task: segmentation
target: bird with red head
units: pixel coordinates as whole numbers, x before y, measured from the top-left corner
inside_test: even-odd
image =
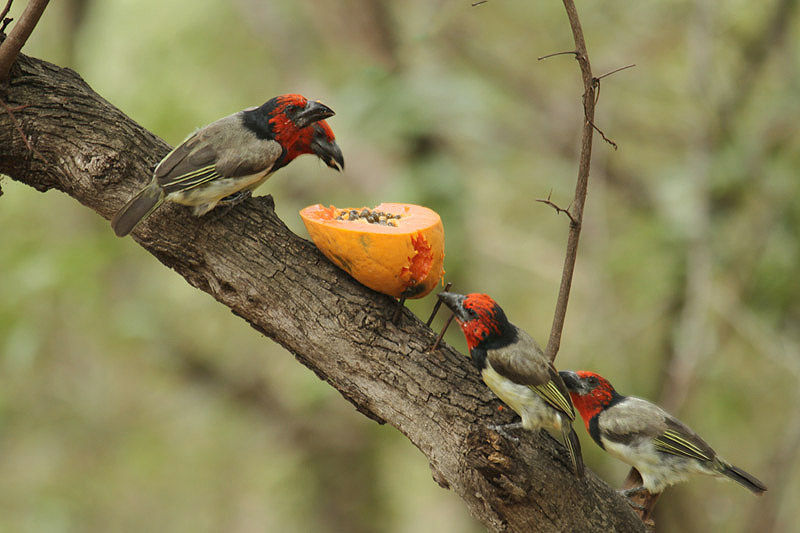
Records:
[[[544,428],[560,432],[570,455],[576,475],[583,477],[584,470],[579,441],[572,425],[576,416],[567,389],[558,373],[533,338],[508,320],[502,308],[489,295],[476,293],[464,295],[443,291],[438,298],[452,310],[464,334],[473,364],[478,368],[486,385],[515,412],[521,417],[521,422],[510,427],[520,426],[528,430]]]
[[[668,486],[685,481],[691,474],[703,474],[734,480],[757,495],[768,489],[760,480],[723,459],[693,430],[658,406],[644,399],[619,394],[607,379],[591,371],[561,371],[560,375],[568,388],[574,405],[578,410],[592,439],[611,455],[635,468],[640,474],[643,481],[642,486],[622,491],[628,496],[646,491],[652,494],[659,494]]]
[[[302,154],[317,154],[329,167],[339,170],[344,167],[343,157],[329,126],[325,123],[315,129],[316,125],[335,114],[330,108],[317,101],[310,101],[300,94],[287,94],[270,99],[261,106],[246,109],[218,120],[194,132],[168,154],[156,167],[151,182],[118,211],[111,221],[112,227],[118,236],[126,236],[166,200],[192,207],[194,216],[201,216],[221,203],[232,205],[244,199],[275,172]]]
[[[335,170],[340,171],[344,169],[344,161],[342,153],[336,142],[333,132],[328,123],[324,120],[320,120],[309,127],[303,129],[297,139],[288,152],[291,160],[303,154],[312,154],[317,156],[329,167]]]

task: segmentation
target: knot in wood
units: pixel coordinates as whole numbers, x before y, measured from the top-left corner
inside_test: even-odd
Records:
[[[467,465],[478,472],[486,481],[500,490],[503,498],[514,502],[519,501],[526,496],[526,491],[518,482],[525,478],[518,470],[517,466],[512,457],[514,451],[510,443],[502,436],[480,425],[476,430],[469,433],[466,438],[466,443],[468,451],[464,457]]]

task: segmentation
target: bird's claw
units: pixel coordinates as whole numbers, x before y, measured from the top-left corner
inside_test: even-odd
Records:
[[[403,310],[406,298],[405,297],[401,297],[398,302],[394,312],[392,316],[391,321],[393,324],[397,325],[402,311]]]
[[[631,498],[629,497],[639,494],[643,492],[647,492],[647,489],[643,486],[639,486],[626,489],[622,489],[618,491],[621,495],[627,498]]]
[[[245,189],[236,192],[219,200],[217,204],[219,206],[223,206],[231,208],[246,200],[252,196],[252,191]]]
[[[625,498],[628,504],[633,508],[638,511],[643,512],[647,511],[647,508],[633,500],[632,497],[633,496],[640,494],[644,492],[649,492],[642,486],[616,491]]]
[[[242,190],[220,199],[212,211],[215,215],[209,219],[214,222],[224,217],[237,205],[243,202],[252,196],[252,191],[248,190]]]
[[[509,430],[518,429],[522,427],[522,423],[518,422],[516,423],[505,424],[495,425],[487,425],[486,427],[490,430],[499,434],[508,440],[514,442],[519,442],[519,438],[513,436],[508,432]]]

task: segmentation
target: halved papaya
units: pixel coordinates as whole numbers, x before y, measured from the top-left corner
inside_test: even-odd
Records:
[[[393,203],[383,203],[374,208],[342,209],[333,206],[325,207],[318,204],[301,209],[300,214],[312,240],[328,259],[363,284],[377,291],[399,298],[420,298],[429,293],[443,276],[444,242],[444,232],[440,216],[431,209],[413,204]]]

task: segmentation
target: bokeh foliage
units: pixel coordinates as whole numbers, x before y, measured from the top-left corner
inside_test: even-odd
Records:
[[[280,348],[158,263],[129,239],[116,239],[106,221],[57,192],[44,195],[5,179],[0,213],[0,531],[29,531],[481,531],[455,496],[433,483],[423,457],[397,431],[371,423]],[[602,80],[596,123],[620,148],[617,152],[597,138],[579,258],[558,367],[596,369],[623,391],[661,401],[702,434],[723,456],[765,480],[772,490],[758,500],[734,485],[701,478],[666,493],[658,508],[659,531],[798,531],[791,504],[799,499],[800,284],[797,280],[800,218],[800,99],[798,16],[795,1],[674,1],[578,5],[596,75],[633,62],[638,66]],[[538,61],[537,56],[570,49],[571,37],[561,3],[494,0],[475,8],[465,1],[295,0],[255,1],[61,0],[50,5],[24,52],[77,70],[101,95],[173,145],[204,123],[284,92],[299,92],[327,103],[339,113],[330,121],[347,159],[346,173],[334,174],[313,158],[302,158],[277,174],[260,192],[274,194],[278,214],[296,233],[305,234],[296,211],[311,203],[359,206],[394,200],[426,204],[442,213],[448,240],[446,268],[455,290],[489,292],[503,305],[512,320],[545,342],[552,318],[567,230],[567,219],[533,200],[548,196],[566,207],[574,185],[581,117],[579,72],[569,55]],[[628,469],[603,454],[581,429],[587,463],[615,486]],[[410,304],[424,318],[434,302],[432,297]],[[464,352],[464,341],[454,327],[447,339]]]

